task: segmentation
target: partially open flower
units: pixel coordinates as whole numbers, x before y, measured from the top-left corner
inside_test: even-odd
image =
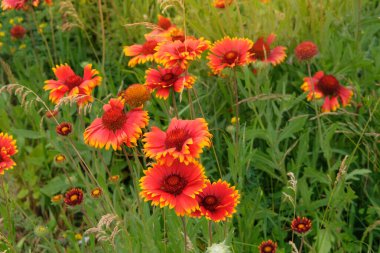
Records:
[[[223,9],[229,6],[233,3],[233,0],[214,0],[213,2],[213,6],[217,8]]]
[[[72,206],[80,205],[82,203],[83,199],[83,192],[81,189],[77,188],[72,188],[65,193],[65,197],[64,201],[67,205]]]
[[[12,38],[15,39],[21,39],[25,36],[26,32],[26,30],[23,26],[19,25],[15,25],[11,28],[10,33]]]
[[[101,188],[98,187],[92,190],[91,191],[91,196],[94,198],[99,198],[101,197],[103,192]]]
[[[53,196],[51,199],[52,202],[54,203],[58,203],[62,201],[63,199],[63,195],[61,194],[60,194]]]
[[[114,176],[110,176],[109,179],[110,182],[115,183],[119,181],[120,177],[119,175],[112,175]]]
[[[293,220],[291,224],[291,229],[295,232],[299,234],[304,234],[310,231],[312,224],[311,220],[305,217],[300,218],[299,216]]]
[[[59,154],[54,157],[54,161],[57,163],[63,163],[67,160],[66,159],[65,155],[61,154]]]
[[[267,240],[269,241],[264,241],[260,244],[258,248],[259,248],[260,253],[275,253],[277,249],[277,243],[272,241],[273,240]]]
[[[296,58],[300,61],[305,61],[310,60],[315,57],[318,53],[318,49],[317,45],[310,41],[306,41],[301,43],[295,48],[295,52]]]
[[[52,118],[56,116],[59,112],[58,110],[49,110],[48,112],[47,110],[45,114],[47,118]]]
[[[260,61],[258,62],[268,63],[272,64],[274,66],[281,63],[285,60],[286,56],[286,47],[280,46],[276,46],[278,47],[271,48],[272,43],[276,40],[276,35],[272,33],[265,39],[262,37],[258,38],[257,40],[250,49],[251,56],[250,56],[253,61],[255,62]]]
[[[71,124],[67,122],[64,122],[56,126],[56,132],[60,135],[65,136],[69,135],[72,131],[72,126]]]

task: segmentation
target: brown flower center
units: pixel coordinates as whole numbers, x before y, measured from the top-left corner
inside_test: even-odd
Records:
[[[102,122],[105,127],[110,130],[114,131],[118,130],[122,128],[127,118],[125,114],[121,109],[116,108],[112,108],[102,114],[104,115],[102,117]]]
[[[182,193],[183,189],[186,187],[187,183],[187,181],[182,177],[178,175],[174,174],[172,174],[165,178],[165,179],[162,184],[161,189],[166,192],[172,194],[176,196]]]
[[[83,81],[83,80],[80,76],[73,74],[75,75],[72,75],[66,78],[65,82],[66,86],[68,86],[70,90],[80,85]]]
[[[174,147],[177,151],[181,151],[185,141],[189,139],[189,135],[187,131],[187,130],[181,128],[177,128],[167,133],[167,134],[165,142],[165,148],[167,149],[172,148]]]
[[[202,206],[204,206],[207,210],[214,211],[215,211],[216,208],[219,203],[218,199],[214,196],[213,195],[209,195],[205,197],[204,197],[202,201]]]
[[[238,57],[238,53],[235,51],[231,51],[227,52],[224,56],[224,62],[231,65],[231,64],[235,63]]]
[[[146,41],[143,45],[142,50],[142,54],[146,55],[153,54],[157,51],[155,49],[158,43],[156,42],[158,41],[153,40],[150,40]]]
[[[338,81],[334,76],[330,75],[324,75],[319,81],[317,87],[322,91],[324,95],[334,95],[338,92],[339,88],[340,85]]]
[[[169,87],[171,86],[177,81],[178,77],[172,73],[168,73],[164,74],[161,78],[162,81],[166,83],[167,84],[163,87]]]
[[[146,86],[139,84],[134,84],[130,86],[120,95],[120,96],[124,98],[126,103],[130,106],[133,107],[137,107],[142,105],[151,98],[150,92]]]
[[[268,44],[266,43],[262,37],[260,37],[254,44],[250,50],[250,53],[254,53],[254,57],[257,59],[262,60],[264,60],[268,58],[270,52],[270,48]]]

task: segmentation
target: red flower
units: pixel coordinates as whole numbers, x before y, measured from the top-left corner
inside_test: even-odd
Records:
[[[264,241],[260,244],[258,248],[259,248],[260,253],[275,253],[277,248],[277,243],[272,241],[273,240],[267,240],[269,241]]]
[[[305,217],[300,218],[299,216],[293,220],[291,224],[291,229],[295,232],[299,234],[304,234],[310,231],[312,224],[311,220]]]
[[[5,134],[7,133],[0,132],[0,174],[4,174],[4,170],[9,170],[13,168],[16,164],[12,159],[11,156],[15,155],[18,151],[17,149],[16,142],[11,135]]]
[[[28,0],[3,0],[1,4],[2,9],[5,10],[10,10],[15,9],[17,10],[24,9],[28,8]],[[40,0],[31,0],[31,2],[32,6],[37,7],[39,4]]]
[[[158,15],[158,20],[157,25],[163,30],[167,30],[172,27],[172,24],[170,19],[165,17],[161,15]]]
[[[72,131],[72,126],[71,124],[67,122],[64,122],[56,126],[56,132],[60,135],[65,136],[69,135]]]
[[[49,110],[48,112],[47,110],[45,114],[47,118],[52,118],[56,116],[59,112],[58,110]]]
[[[144,144],[144,151],[147,157],[158,159],[158,162],[166,162],[170,164],[174,159],[178,159],[186,164],[195,159],[198,159],[203,147],[211,147],[211,140],[212,135],[209,133],[207,123],[203,118],[198,118],[194,120],[180,120],[173,118],[166,132],[163,131],[156,127],[152,127],[151,132],[146,133],[143,140]]]
[[[156,97],[166,99],[169,97],[170,90],[172,89],[176,92],[182,92],[183,88],[191,88],[195,81],[195,77],[189,75],[182,69],[178,67],[171,68],[167,69],[158,66],[158,69],[148,69],[146,72],[146,81],[145,85],[152,90],[156,90]]]
[[[145,63],[149,61],[154,61],[154,55],[156,52],[156,48],[158,44],[158,40],[154,39],[150,39],[152,40],[147,40],[144,44],[140,45],[141,44],[135,44],[131,46],[125,46],[123,50],[124,54],[127,56],[133,56],[133,58],[129,61],[128,66],[133,67],[137,65],[137,64],[141,64]]]
[[[322,111],[325,112],[336,111],[340,106],[339,99],[344,107],[349,105],[353,92],[349,89],[341,85],[337,79],[332,75],[325,75],[323,71],[318,71],[312,78],[306,77],[304,78],[304,82],[301,88],[304,92],[308,92],[307,99],[309,101],[313,99],[318,99],[324,97],[324,103],[322,107]]]
[[[157,48],[157,52],[155,55],[157,62],[162,64],[167,68],[176,67],[180,67],[183,69],[187,69],[189,62],[200,58],[202,53],[209,47],[209,42],[201,38],[199,39],[186,39],[185,41],[177,40],[170,42],[161,42]]]
[[[150,91],[147,86],[140,84],[131,84],[127,89],[119,93],[118,96],[122,100],[132,108],[143,106],[143,104],[151,98],[151,94]]]
[[[160,207],[169,206],[169,208],[174,208],[176,214],[182,216],[195,210],[199,207],[195,197],[205,186],[205,179],[204,168],[198,163],[194,161],[187,164],[181,163],[176,159],[172,164],[155,164],[149,169],[144,171],[145,176],[140,179],[140,184],[141,190],[140,195],[147,201],[152,201],[152,204]]]
[[[272,64],[274,66],[281,63],[285,60],[286,56],[286,47],[280,46],[276,47],[272,49],[270,48],[271,44],[275,41],[276,37],[276,35],[271,33],[265,41],[263,37],[260,37],[253,45],[250,49],[251,57],[252,61],[259,61]]]
[[[234,0],[214,0],[213,5],[214,7],[218,8],[223,9],[231,5],[233,1]]]
[[[295,52],[296,58],[300,61],[304,61],[312,59],[312,58],[318,54],[318,47],[313,42],[309,41],[306,41],[301,43],[295,48]]]
[[[104,105],[103,108],[104,112],[101,118],[98,118],[93,121],[90,126],[85,129],[84,138],[85,143],[96,148],[102,148],[104,147],[108,150],[111,146],[114,150],[121,149],[122,144],[125,144],[130,147],[135,146],[142,132],[141,128],[145,128],[149,121],[148,113],[140,108],[136,108],[124,113],[124,104],[118,99],[111,99],[108,104]]]
[[[234,38],[226,37],[221,40],[214,43],[212,47],[208,56],[209,62],[208,64],[214,74],[220,74],[221,71],[226,68],[233,68],[237,66],[242,66],[247,64],[251,62],[249,49],[251,48],[253,43],[250,40],[241,38]]]
[[[72,188],[65,193],[65,197],[64,201],[67,205],[72,206],[80,205],[82,203],[83,199],[83,192],[81,189],[77,188]]]
[[[77,100],[78,106],[88,102],[94,100],[91,96],[92,91],[95,87],[100,85],[102,78],[98,76],[99,72],[97,70],[93,69],[91,64],[86,65],[84,68],[84,73],[83,78],[75,74],[71,67],[66,64],[64,65],[57,65],[53,70],[54,73],[58,80],[49,80],[45,81],[44,90],[51,90],[50,93],[49,98],[54,104],[58,103],[60,99],[64,97],[67,93],[69,97],[79,97],[78,102]]]
[[[11,28],[10,33],[12,38],[17,39],[21,39],[25,36],[26,32],[26,30],[23,26],[19,25],[15,25]]]

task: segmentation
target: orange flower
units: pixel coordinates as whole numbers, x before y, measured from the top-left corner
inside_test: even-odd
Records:
[[[143,104],[151,98],[151,94],[150,91],[147,86],[140,84],[131,84],[127,89],[119,93],[118,96],[122,100],[132,108],[143,106]]]
[[[183,88],[191,88],[195,81],[195,77],[187,74],[184,70],[178,67],[171,68],[167,69],[158,66],[158,69],[148,69],[146,72],[146,81],[145,85],[152,90],[156,90],[156,97],[166,99],[169,97],[170,91],[172,89],[176,92],[182,92]]]
[[[91,96],[91,92],[95,87],[100,85],[102,79],[100,76],[96,76],[100,73],[97,70],[93,69],[91,64],[86,65],[84,68],[84,73],[83,78],[75,74],[71,67],[66,64],[64,65],[57,65],[53,70],[54,73],[58,80],[49,80],[45,81],[44,90],[51,90],[50,93],[49,98],[54,104],[58,103],[60,99],[64,97],[67,93],[69,97],[79,97],[77,103],[81,105],[88,102],[94,100]]]
[[[214,7],[218,8],[223,9],[229,6],[233,3],[233,0],[214,0],[213,5]]]
[[[91,191],[91,195],[93,198],[97,198],[101,197],[101,196],[103,192],[101,188],[98,187],[92,190]]]
[[[119,181],[120,177],[119,175],[112,175],[114,176],[110,176],[109,179],[110,182],[115,183]]]
[[[93,121],[90,126],[85,129],[84,138],[85,143],[96,148],[102,148],[104,147],[108,150],[111,146],[114,150],[121,149],[122,144],[126,144],[129,148],[135,146],[142,132],[141,128],[145,128],[149,121],[148,113],[140,108],[136,108],[124,113],[124,104],[118,99],[111,99],[108,104],[104,105],[103,108],[104,112],[101,118],[98,118]]]
[[[3,10],[20,9],[22,9],[24,6],[26,2],[25,0],[2,0],[1,6]]]
[[[12,136],[2,132],[0,132],[0,175],[4,174],[4,170],[9,170],[13,168],[16,164],[14,160],[10,157],[14,155],[18,152],[16,144],[16,140],[14,140]]]
[[[61,154],[59,154],[54,157],[54,161],[57,163],[63,163],[67,160],[66,159],[65,155]]]
[[[308,92],[307,99],[309,101],[313,99],[318,99],[324,97],[324,103],[322,106],[322,111],[325,112],[336,111],[340,106],[339,99],[344,107],[349,105],[351,99],[353,94],[353,91],[346,87],[341,85],[337,79],[332,75],[325,75],[323,71],[318,71],[312,78],[308,77],[304,77],[304,82],[301,88],[304,92]]]
[[[69,135],[72,131],[72,126],[71,124],[67,122],[64,122],[56,126],[56,133],[60,135],[65,136]]]
[[[267,240],[269,241],[264,241],[260,244],[258,248],[259,248],[260,253],[275,253],[277,248],[277,243],[272,241],[273,240]]]
[[[296,58],[300,61],[306,61],[311,59],[318,54],[318,48],[313,42],[309,41],[306,41],[301,43],[295,48],[295,52]]]
[[[53,0],[45,0],[45,2],[48,6],[52,6],[53,4]]]
[[[259,61],[272,64],[274,66],[281,63],[285,60],[286,56],[286,47],[280,46],[276,47],[272,49],[270,48],[271,44],[275,41],[276,37],[275,33],[268,36],[268,38],[264,41],[264,37],[260,37],[254,44],[250,49],[251,57],[252,61]]]
[[[48,112],[47,110],[45,114],[47,118],[52,118],[56,116],[59,112],[58,110],[49,110]]]
[[[226,68],[233,68],[237,66],[242,66],[247,64],[251,62],[249,49],[251,48],[253,44],[251,40],[240,38],[234,38],[226,37],[214,43],[212,47],[208,56],[209,62],[208,64],[214,74],[220,74],[221,71]]]
[[[51,198],[51,202],[56,203],[58,203],[62,201],[63,197],[63,195],[61,194],[57,194],[59,195],[56,195]]]
[[[310,231],[312,224],[311,220],[305,217],[300,218],[299,216],[296,218],[294,218],[291,224],[291,229],[295,232],[299,234],[304,234]]]
[[[80,205],[82,203],[83,199],[83,192],[81,189],[77,188],[72,188],[65,193],[65,197],[64,201],[67,205],[72,206]]]
[[[157,62],[162,64],[167,68],[180,66],[183,69],[187,69],[189,62],[200,58],[202,53],[209,47],[209,42],[201,38],[199,39],[187,39],[184,41],[177,40],[170,42],[163,42],[159,44],[157,48],[157,52],[155,55]]]
[[[21,39],[25,36],[26,32],[26,30],[23,26],[19,25],[15,25],[11,28],[10,33],[12,38],[15,39]]]
[[[158,20],[157,25],[163,30],[167,30],[172,27],[172,24],[170,19],[165,17],[161,15],[158,15]]]
[[[179,120],[173,117],[166,132],[163,131],[156,127],[152,127],[151,132],[146,133],[143,140],[144,144],[144,151],[147,157],[154,158],[160,162],[166,162],[170,164],[174,159],[178,159],[186,164],[195,159],[198,159],[203,147],[211,147],[211,140],[212,135],[209,133],[207,123],[204,118],[198,118],[194,120]]]
[[[199,193],[196,197],[199,204],[199,209],[191,214],[191,216],[196,217],[204,216],[208,219],[217,222],[226,220],[226,218],[232,217],[232,214],[236,212],[236,207],[239,202],[240,195],[238,191],[234,187],[230,187],[228,183],[220,179],[220,180],[211,184],[208,180],[206,183],[206,186],[201,193]]]
[[[149,169],[144,171],[145,176],[140,179],[140,185],[141,189],[140,196],[147,201],[151,200],[153,205],[160,206],[160,207],[169,206],[169,208],[174,208],[176,214],[181,216],[194,211],[199,207],[195,197],[205,186],[205,179],[204,168],[197,162],[191,162],[186,165],[176,160],[171,164],[155,164]]]
[[[156,52],[156,48],[158,44],[158,40],[153,39],[151,40],[147,40],[144,44],[140,45],[141,44],[135,44],[131,46],[125,46],[123,50],[123,51],[126,56],[133,56],[133,58],[129,61],[128,66],[133,67],[137,65],[137,64],[141,64],[145,63],[149,61],[153,61],[155,60],[154,55]]]

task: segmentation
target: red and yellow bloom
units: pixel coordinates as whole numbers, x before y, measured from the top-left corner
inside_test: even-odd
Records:
[[[275,253],[277,249],[277,243],[272,241],[273,240],[267,240],[269,241],[264,241],[260,244],[258,248],[260,252],[261,253]]]
[[[299,234],[304,234],[310,231],[312,224],[311,220],[305,217],[298,217],[293,219],[291,225],[291,229],[295,232]]]
[[[156,48],[158,44],[158,40],[154,39],[150,39],[152,40],[147,40],[144,44],[140,45],[141,44],[136,44],[129,46],[124,46],[123,51],[126,56],[130,56],[134,58],[129,60],[128,66],[133,67],[137,65],[138,64],[142,64],[150,61],[154,61],[155,60],[154,55],[156,52]]]
[[[300,61],[305,61],[310,60],[315,57],[318,53],[319,51],[317,45],[310,41],[305,41],[301,43],[295,48],[295,54],[296,58]]]
[[[130,147],[135,146],[142,132],[141,128],[145,128],[149,121],[148,113],[140,108],[136,108],[126,112],[124,110],[124,104],[118,99],[111,99],[108,104],[103,106],[103,110],[104,112],[101,118],[98,118],[93,121],[90,126],[85,129],[84,138],[85,143],[96,148],[102,148],[104,147],[108,150],[111,146],[114,150],[121,149],[122,144],[125,144]]]
[[[145,85],[152,90],[156,90],[156,97],[166,99],[169,97],[170,91],[172,89],[176,92],[182,92],[183,88],[191,88],[195,81],[195,77],[187,74],[187,72],[179,67],[169,68],[168,69],[158,66],[158,69],[148,69],[146,72],[146,81]]]
[[[76,75],[74,71],[66,64],[64,65],[57,65],[53,70],[54,73],[58,80],[49,80],[45,81],[44,90],[50,90],[49,98],[54,104],[58,103],[60,99],[67,95],[70,97],[79,97],[78,102],[77,100],[78,106],[88,102],[90,102],[94,99],[91,96],[92,91],[95,87],[100,85],[102,78],[98,76],[99,72],[97,70],[93,69],[91,64],[86,65],[84,68],[84,72],[83,77]]]
[[[4,171],[12,169],[16,164],[14,160],[10,157],[16,154],[18,152],[16,144],[16,140],[14,140],[12,136],[7,134],[7,133],[0,132],[0,174],[4,174]]]
[[[240,197],[239,193],[235,188],[230,186],[226,181],[219,180],[211,184],[208,180],[206,183],[206,186],[201,193],[196,196],[199,206],[199,210],[192,213],[191,216],[197,217],[204,216],[208,219],[216,222],[223,221],[232,216],[236,211],[236,207],[239,202]]]
[[[286,56],[286,47],[280,46],[275,47],[271,50],[271,44],[275,41],[276,37],[276,35],[271,33],[265,41],[263,37],[260,37],[253,45],[250,49],[251,57],[252,61],[259,61],[272,64],[274,66],[281,63],[285,60]]]
[[[144,144],[144,151],[147,157],[154,158],[160,162],[166,162],[170,164],[176,159],[187,164],[195,159],[198,159],[203,147],[211,147],[211,139],[212,135],[209,133],[207,123],[203,118],[198,118],[194,120],[180,120],[173,117],[166,132],[163,131],[156,127],[152,127],[151,132],[146,133],[143,140]]]
[[[209,42],[201,38],[199,39],[186,39],[185,41],[177,40],[170,42],[161,42],[157,48],[157,52],[155,55],[157,62],[163,65],[167,68],[176,67],[180,67],[183,69],[187,69],[189,62],[200,58],[202,53],[209,47]]]
[[[211,48],[208,56],[209,62],[208,64],[214,74],[220,74],[221,71],[226,68],[232,68],[245,65],[251,62],[251,54],[249,51],[253,44],[251,40],[240,38],[234,38],[226,37],[214,43],[214,44]]]
[[[69,190],[65,193],[65,196],[64,201],[67,205],[72,206],[80,205],[82,203],[83,199],[83,192],[81,189],[77,188],[73,188]]]
[[[213,6],[217,8],[223,9],[229,6],[233,3],[233,0],[214,0],[213,2]]]
[[[152,201],[152,205],[161,206],[159,207],[169,206],[169,208],[174,208],[176,214],[181,216],[195,211],[198,207],[198,203],[195,198],[196,194],[200,193],[205,186],[205,179],[206,179],[202,165],[195,161],[187,164],[181,163],[177,160],[170,165],[166,163],[162,164],[155,164],[150,168],[144,171],[145,176],[140,179],[140,184],[141,190],[140,195],[147,201]]]
[[[325,112],[336,111],[340,106],[340,102],[342,103],[343,107],[348,106],[350,102],[353,95],[353,91],[340,84],[338,80],[332,75],[325,75],[323,71],[318,71],[312,78],[308,77],[304,77],[304,82],[301,88],[303,91],[308,93],[307,98],[308,101],[315,99],[324,98],[324,103],[322,106],[322,111]]]
[[[19,25],[15,25],[11,28],[10,33],[12,38],[15,39],[21,39],[25,36],[26,32],[26,30],[23,26]]]

